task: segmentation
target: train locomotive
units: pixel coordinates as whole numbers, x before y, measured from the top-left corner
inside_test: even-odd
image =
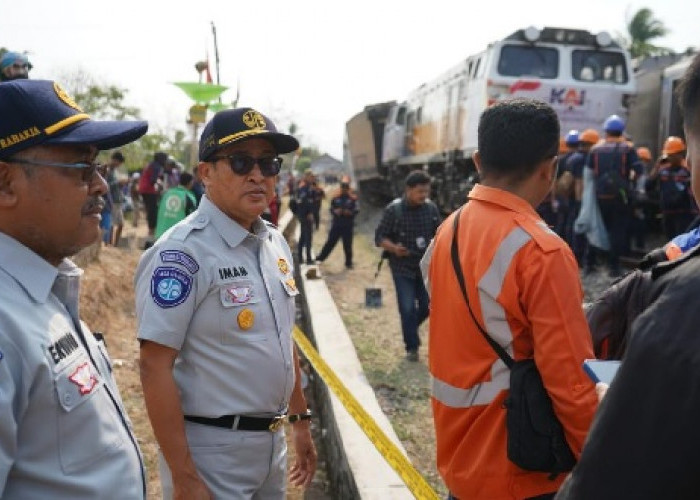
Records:
[[[635,81],[628,53],[605,32],[594,34],[584,30],[546,27],[541,30],[532,27],[519,30],[499,41],[492,43],[483,51],[468,57],[433,80],[418,87],[403,101],[393,101],[370,105],[346,122],[344,142],[344,162],[352,171],[363,197],[377,202],[399,196],[403,191],[403,180],[412,169],[423,169],[433,177],[432,197],[445,213],[464,203],[466,194],[478,178],[472,157],[477,147],[478,118],[484,109],[497,101],[520,97],[539,99],[550,104],[559,116],[563,133],[570,129],[598,128],[608,115],[615,114],[625,118],[635,90]]]

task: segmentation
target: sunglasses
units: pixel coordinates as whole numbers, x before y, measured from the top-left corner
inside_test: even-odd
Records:
[[[255,158],[248,155],[234,154],[230,155],[220,156],[212,158],[212,161],[227,160],[232,171],[238,175],[246,175],[251,172],[255,165],[258,165],[263,176],[267,177],[271,177],[276,175],[280,172],[282,164],[282,158],[278,157],[267,157]]]
[[[96,162],[63,163],[51,162],[40,162],[23,159],[13,159],[11,158],[3,161],[11,163],[39,166],[45,166],[61,168],[74,168],[81,169],[81,178],[84,183],[89,184],[93,182],[96,173],[103,177],[106,172],[106,166]]]

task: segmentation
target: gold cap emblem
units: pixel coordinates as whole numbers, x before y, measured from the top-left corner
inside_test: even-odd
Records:
[[[266,124],[265,120],[262,115],[258,112],[254,110],[249,110],[244,113],[242,119],[243,123],[247,126],[252,129],[257,128],[264,129],[266,128]]]
[[[55,91],[59,99],[67,105],[72,108],[82,113],[83,111],[73,98],[70,97],[66,92],[58,83],[54,82],[53,85]]]

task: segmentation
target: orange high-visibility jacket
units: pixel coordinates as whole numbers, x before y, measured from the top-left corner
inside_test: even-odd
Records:
[[[583,360],[594,357],[590,335],[582,308],[583,297],[576,261],[566,243],[550,230],[525,200],[503,190],[477,185],[471,192],[461,215],[458,240],[460,259],[472,310],[482,326],[515,360],[534,358],[571,448],[578,458],[597,405],[593,384],[582,369]],[[520,499],[556,491],[566,474],[550,480],[547,473],[525,472],[507,459],[505,411],[503,403],[508,393],[510,372],[474,324],[460,290],[452,264],[450,249],[453,233],[453,214],[440,227],[434,239],[428,274],[431,302],[429,348],[429,366],[432,377],[432,401],[437,441],[437,466],[448,488],[458,499]]]

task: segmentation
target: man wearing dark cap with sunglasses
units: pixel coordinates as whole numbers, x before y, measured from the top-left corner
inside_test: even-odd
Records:
[[[295,317],[294,299],[297,294],[291,251],[280,233],[260,217],[274,195],[275,180],[282,164],[278,155],[298,149],[297,139],[277,131],[270,119],[249,107],[218,112],[205,127],[200,140],[198,171],[206,190],[196,211],[166,232],[143,256],[136,273],[138,336],[141,342],[141,378],[148,412],[160,450],[160,471],[164,498],[249,498],[282,499],[285,495],[286,445],[281,423],[291,422],[296,458],[290,472],[290,483],[308,486],[316,468],[316,452],[309,432],[310,416],[301,387],[298,357],[291,338]]]
[[[147,131],[147,122],[108,122],[91,120],[56,82],[22,79],[0,83],[0,497],[4,499],[50,498],[55,499],[144,499],[146,492],[145,473],[139,448],[119,393],[103,340],[79,320],[78,301],[81,270],[67,258],[98,240],[102,197],[108,190],[104,179],[97,172],[97,151],[122,146],[142,136]]]

